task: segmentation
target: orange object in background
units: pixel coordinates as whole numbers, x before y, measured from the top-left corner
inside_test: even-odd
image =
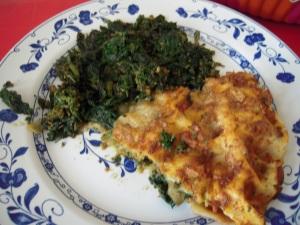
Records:
[[[296,23],[300,24],[300,0],[226,0],[214,0],[220,3],[225,4],[242,12],[247,13],[254,16],[259,16],[266,19],[269,19],[280,22],[292,23]]]
[[[260,10],[260,12],[259,16],[263,18],[270,19],[272,18],[274,11],[274,10],[280,2],[282,0],[265,0],[263,5],[262,6]]]
[[[260,8],[261,8],[265,1],[257,0],[252,0],[248,1],[248,13],[254,16],[258,16],[260,12]]]
[[[279,4],[276,8],[274,13],[272,19],[276,21],[283,21],[285,17],[289,12],[292,7],[293,4],[297,4],[295,3],[290,2],[290,0],[281,0]]]

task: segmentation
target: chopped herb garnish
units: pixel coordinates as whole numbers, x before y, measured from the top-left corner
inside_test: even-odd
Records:
[[[160,135],[160,142],[163,147],[164,148],[168,150],[170,150],[172,147],[172,145],[176,138],[174,137],[176,136],[171,135],[171,134],[165,131],[162,131]]]

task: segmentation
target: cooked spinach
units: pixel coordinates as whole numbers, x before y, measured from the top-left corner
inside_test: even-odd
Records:
[[[112,158],[113,163],[117,166],[119,166],[121,163],[122,159],[121,155],[118,154],[116,155]]]
[[[138,161],[138,165],[139,171],[142,171],[147,168],[151,168],[149,167],[153,164],[152,160],[150,160],[147,156],[142,159]]]
[[[79,33],[77,37],[77,45],[55,63],[55,68],[58,76],[63,84],[50,90],[50,103],[39,101],[50,110],[42,123],[44,128],[48,130],[48,140],[55,140],[69,136],[73,136],[78,133],[82,124],[89,122],[96,122],[108,129],[112,128],[114,122],[121,113],[120,105],[144,99],[150,99],[155,90],[163,90],[178,86],[184,86],[194,89],[200,89],[206,77],[217,75],[216,64],[212,59],[214,52],[197,43],[193,43],[188,40],[187,35],[172,22],[167,22],[163,16],[149,17],[140,16],[134,24],[126,23],[120,21],[108,22],[107,27],[100,26],[100,30],[93,30],[90,34],[86,35]],[[199,33],[194,38],[199,41]]]
[[[186,142],[182,140],[177,141],[175,136],[169,133],[164,130],[160,133],[160,143],[162,147],[166,150],[170,152],[177,153],[184,153],[188,151],[188,146]]]
[[[8,88],[13,87],[13,84],[9,81],[7,81],[3,86],[3,87],[0,92],[0,97],[5,104],[9,107],[16,113],[30,115],[33,113],[33,108],[32,110],[28,103],[23,102],[21,95],[17,93],[18,92],[12,90],[8,90]]]
[[[150,160],[147,156],[143,158],[143,159],[138,162],[139,165],[143,167],[145,167],[149,166],[153,163],[151,159]]]
[[[176,146],[176,152],[181,153],[186,152],[188,150],[188,146],[182,139]]]
[[[70,136],[73,136],[79,132],[82,120],[80,113],[80,92],[72,86],[61,85],[63,86],[54,87],[54,86],[50,87],[50,100],[49,104],[51,109],[47,114],[47,115],[43,120],[42,124],[43,128],[48,130],[47,136],[48,140],[54,140],[58,138],[62,138]]]
[[[149,177],[149,180],[152,185],[156,188],[157,188],[159,192],[161,197],[172,207],[173,207],[176,205],[172,199],[168,194],[168,183],[165,178],[162,174],[155,170],[154,169]]]
[[[163,148],[168,149],[166,150],[171,150],[173,142],[174,142],[176,138],[174,137],[176,136],[174,136],[169,133],[165,131],[162,131],[160,134],[160,142]]]
[[[6,89],[14,86],[14,85],[11,81],[7,81],[3,86],[3,88],[7,88]]]

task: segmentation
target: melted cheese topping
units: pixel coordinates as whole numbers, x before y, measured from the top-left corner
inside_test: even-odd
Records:
[[[179,189],[191,194],[190,202],[194,210],[199,213],[211,216],[225,223],[246,224],[264,224],[264,212],[267,205],[274,197],[279,192],[283,177],[282,168],[282,159],[288,139],[287,132],[276,114],[272,109],[272,98],[270,92],[259,87],[257,82],[251,75],[243,73],[232,73],[219,78],[209,78],[201,91],[191,91],[186,88],[180,87],[176,89],[156,94],[151,102],[144,101],[132,106],[128,113],[118,119],[115,123],[112,134],[113,140],[139,159],[147,157],[152,160],[155,166],[167,179],[180,184]],[[179,141],[183,141],[188,145],[188,150],[182,153],[164,149],[160,142],[160,135],[163,130],[177,137],[174,145]]]

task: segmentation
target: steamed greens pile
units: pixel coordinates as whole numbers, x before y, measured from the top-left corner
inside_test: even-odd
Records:
[[[214,52],[199,44],[190,42],[185,34],[175,23],[167,22],[163,16],[146,18],[141,15],[134,24],[125,23],[120,21],[108,22],[107,27],[100,27],[100,31],[94,30],[86,36],[82,32],[78,34],[76,47],[71,50],[57,61],[55,68],[62,84],[50,87],[50,102],[41,101],[43,106],[50,109],[42,123],[44,129],[48,130],[48,140],[57,140],[65,137],[77,135],[83,124],[90,122],[100,123],[105,128],[110,129],[118,116],[123,113],[124,105],[131,103],[140,99],[150,99],[155,90],[163,90],[178,86],[184,86],[194,89],[200,89],[203,85],[205,78],[219,73],[216,69],[217,64],[212,59]]]

